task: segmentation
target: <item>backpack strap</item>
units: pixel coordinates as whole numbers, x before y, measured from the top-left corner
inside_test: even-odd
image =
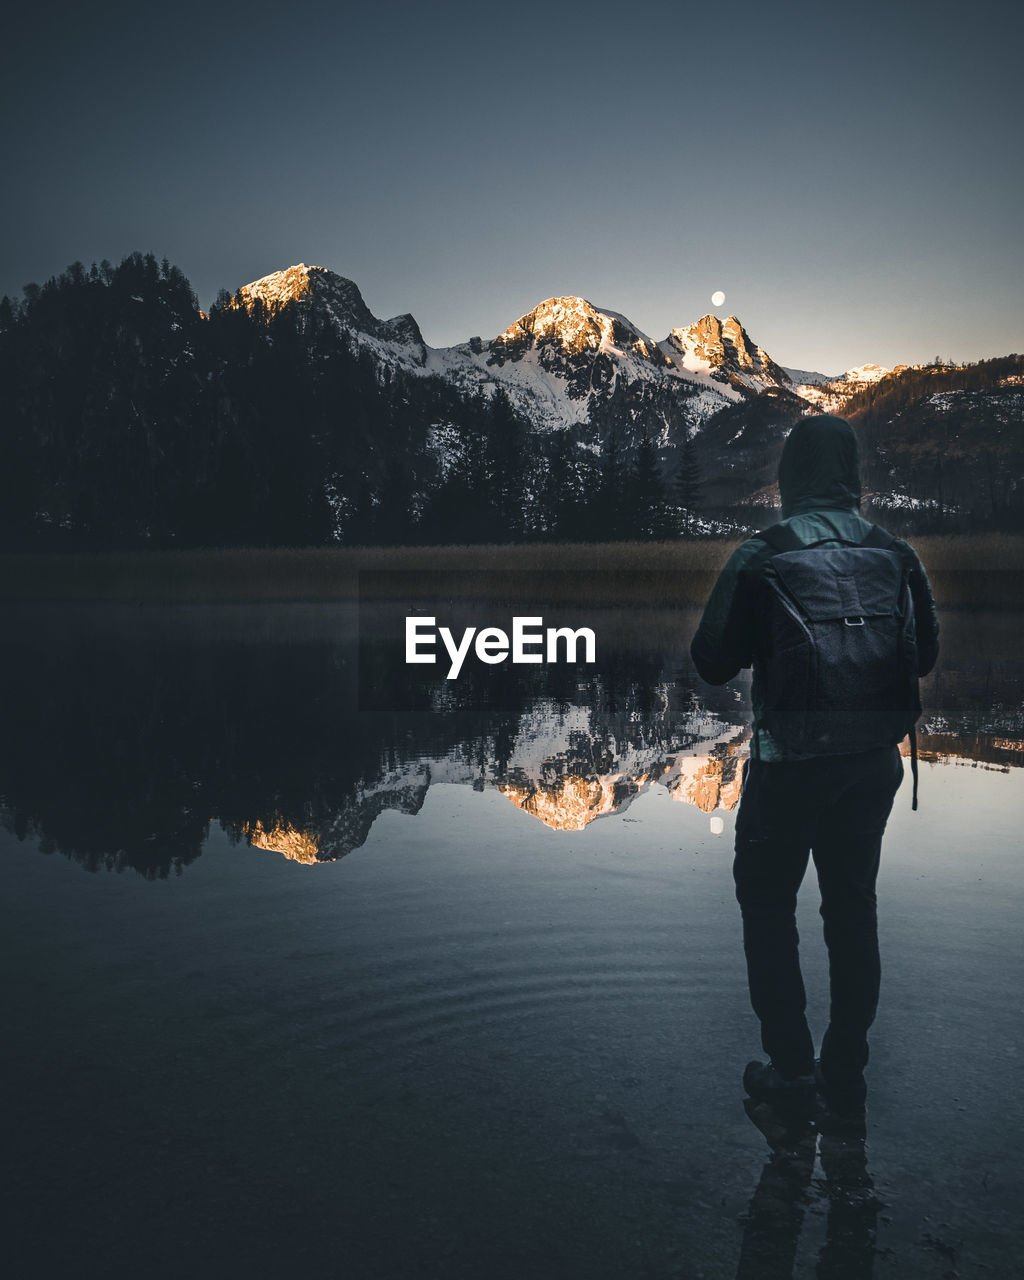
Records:
[[[779,553],[804,549],[805,545],[790,527],[781,522],[760,531],[754,536],[767,543],[774,553]]]
[[[912,811],[916,811],[918,807],[918,789],[919,775],[916,724],[912,724],[908,732],[912,778]],[[862,542],[861,546],[890,549],[897,540],[895,536],[877,525],[873,525]]]
[[[911,766],[913,783],[912,794],[912,811],[916,811],[918,807],[918,759],[917,746],[916,725],[911,725],[909,732],[909,739],[911,759]]]
[[[865,537],[858,542],[851,541],[837,537],[834,533],[810,543],[805,543],[799,538],[791,527],[784,523],[777,523],[758,532],[753,536],[767,543],[775,554],[784,552],[807,549],[826,543],[840,542],[844,545],[888,549],[895,543],[896,537],[881,527],[873,524]]]
[[[889,549],[897,539],[894,535],[877,525],[872,525],[868,533],[860,543],[859,546]]]

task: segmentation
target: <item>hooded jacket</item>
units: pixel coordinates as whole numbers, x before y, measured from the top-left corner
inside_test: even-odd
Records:
[[[788,435],[781,457],[778,475],[783,522],[806,545],[836,546],[861,542],[873,525],[859,514],[861,496],[857,439],[847,421],[830,414],[802,418]],[[710,684],[722,685],[754,662],[760,615],[760,574],[773,551],[763,539],[755,536],[736,549],[720,574],[691,645],[691,657],[700,676]],[[930,584],[919,558],[910,545],[898,538],[892,547],[904,556],[915,610],[920,675],[932,670],[938,655],[938,622]],[[753,725],[752,756],[767,762],[807,758],[782,749],[759,721],[764,713],[756,664],[752,683]]]

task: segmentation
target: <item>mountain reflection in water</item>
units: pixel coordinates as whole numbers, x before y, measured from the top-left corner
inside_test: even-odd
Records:
[[[94,868],[132,868],[151,878],[179,870],[199,856],[211,821],[219,821],[232,839],[307,864],[338,859],[364,843],[376,818],[388,808],[415,815],[435,782],[493,789],[550,828],[576,832],[656,786],[707,814],[738,804],[749,726],[746,680],[715,690],[698,681],[686,652],[697,614],[690,610],[660,611],[660,625],[638,638],[628,630],[600,647],[595,666],[530,668],[504,689],[500,708],[488,704],[487,671],[439,688],[434,706],[412,711],[359,711],[356,693],[357,644],[353,610],[345,605],[249,607],[23,608],[12,615],[4,639],[0,692],[5,710],[0,760],[0,800],[6,827]],[[923,687],[925,709],[919,741],[922,761],[955,759],[1004,770],[1024,764],[1023,668],[1015,613],[946,617],[939,666]]]

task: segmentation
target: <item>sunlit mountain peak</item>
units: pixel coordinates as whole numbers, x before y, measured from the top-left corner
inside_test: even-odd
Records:
[[[602,351],[614,355],[630,354],[660,364],[665,363],[657,344],[625,317],[616,312],[601,309],[582,297],[560,296],[547,299],[518,319],[497,337],[490,346],[512,354],[515,350],[543,344],[556,345],[564,354],[575,354],[585,351]]]
[[[673,329],[663,345],[683,369],[693,373],[704,373],[724,380],[737,382],[752,389],[761,390],[768,386],[790,386],[791,379],[784,369],[775,363],[764,349],[752,341],[737,317],[733,314],[723,320],[712,314],[706,314],[693,324]]]
[[[415,319],[408,313],[383,321],[374,316],[366,304],[356,283],[324,267],[300,263],[283,270],[277,271],[241,287],[236,296],[241,304],[251,311],[258,302],[270,310],[289,304],[295,304],[303,314],[312,309],[333,322],[336,328],[364,339],[368,337],[380,343],[415,348],[415,363],[421,363],[425,357],[423,338]]]
[[[244,303],[250,304],[258,299],[268,306],[284,304],[317,295],[333,294],[337,297],[344,296],[355,316],[365,312],[363,318],[372,318],[358,287],[353,281],[337,274],[324,267],[299,263],[288,268],[274,272],[241,287],[238,292]]]
[[[832,377],[798,370],[791,370],[798,393],[806,400],[826,412],[841,412],[846,402],[855,394],[866,386],[880,381],[896,370],[890,370],[877,364],[868,363],[850,368],[840,375]]]

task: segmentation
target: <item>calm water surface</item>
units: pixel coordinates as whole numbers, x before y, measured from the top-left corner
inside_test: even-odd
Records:
[[[884,995],[872,1039],[868,1140],[814,1133],[772,1151],[770,1117],[745,1113],[739,1078],[759,1043],[747,996],[730,854],[746,742],[745,684],[709,691],[685,659],[691,615],[608,623],[614,642],[588,673],[560,671],[505,691],[497,706],[472,682],[432,711],[358,711],[353,612],[338,606],[249,609],[21,611],[3,639],[3,859],[9,1253],[17,1274],[412,1277],[967,1276],[1013,1275],[1022,1251],[1021,946],[1024,721],[1018,616],[949,616],[941,667],[927,684],[919,813],[902,789],[887,834],[879,886]],[[813,1025],[820,1035],[828,1012],[824,957],[812,880],[799,909]]]

